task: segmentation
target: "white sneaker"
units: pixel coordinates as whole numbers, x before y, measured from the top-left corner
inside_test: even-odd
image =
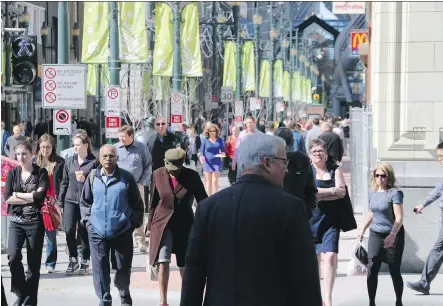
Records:
[[[147,251],[147,246],[144,244],[139,244],[139,251],[142,253],[146,253]]]
[[[47,267],[46,268],[46,273],[51,274],[55,272],[55,269],[53,267],[49,266]]]

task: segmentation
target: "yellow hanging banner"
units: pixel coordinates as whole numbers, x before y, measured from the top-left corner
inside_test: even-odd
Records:
[[[225,43],[224,58],[223,81],[223,87],[232,87],[235,92],[236,89],[236,70],[237,66],[236,59],[236,46],[234,42],[228,41],[226,42]]]
[[[255,68],[255,62],[254,45],[252,41],[246,41],[242,47],[242,92],[249,91],[256,91]]]
[[[290,74],[288,71],[284,71],[283,76],[283,99],[285,102],[289,102],[290,98]]]
[[[181,49],[182,73],[184,77],[199,77],[203,76],[200,44],[199,23],[198,5],[196,2],[192,2],[184,7],[182,13],[181,33],[180,48]]]
[[[155,7],[156,13],[155,12],[156,18],[155,26],[156,32],[153,59],[153,75],[160,76],[172,76],[173,68],[173,26],[172,22],[173,14],[172,8],[168,4],[161,2],[157,2]]]
[[[148,46],[146,29],[145,18],[145,7],[144,2],[119,2],[119,8],[120,14],[119,18],[120,58],[123,63],[146,63],[148,60]]]
[[[262,97],[269,97],[270,93],[270,62],[267,60],[261,60],[260,69],[260,75],[259,92],[259,96]]]
[[[108,62],[109,52],[109,2],[84,2],[84,19],[82,37],[82,48],[81,61],[82,63],[97,64],[103,64]]]
[[[273,70],[274,78],[274,97],[277,98],[283,98],[283,61],[281,60],[276,60],[274,63],[274,72]]]

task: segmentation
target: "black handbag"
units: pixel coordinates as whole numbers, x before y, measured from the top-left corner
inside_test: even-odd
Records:
[[[356,247],[355,251],[355,255],[358,260],[364,265],[367,266],[369,262],[368,259],[368,254],[364,247],[360,244]]]
[[[347,232],[352,230],[357,229],[357,224],[354,216],[353,207],[349,194],[347,186],[346,187],[346,193],[343,199],[343,205],[341,206],[339,218],[340,218],[340,228],[343,232]]]

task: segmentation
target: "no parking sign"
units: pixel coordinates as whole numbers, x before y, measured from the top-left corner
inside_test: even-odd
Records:
[[[72,132],[71,127],[72,127],[71,122],[71,111],[69,108],[68,110],[64,109],[57,109],[59,110],[54,110],[53,127],[54,135],[71,135]]]

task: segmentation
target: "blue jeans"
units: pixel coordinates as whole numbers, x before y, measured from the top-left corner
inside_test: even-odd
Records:
[[[47,231],[46,229],[45,234],[45,239],[47,244],[46,247],[46,259],[45,266],[55,268],[56,263],[57,259],[57,242],[56,240],[57,232],[56,230],[52,231]]]

